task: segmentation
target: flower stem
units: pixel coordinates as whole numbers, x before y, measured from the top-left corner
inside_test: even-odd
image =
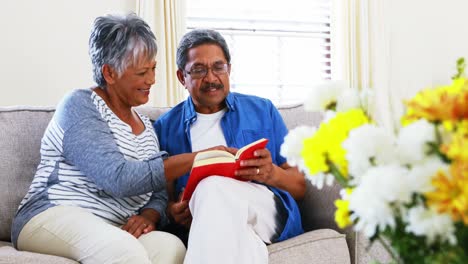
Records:
[[[385,241],[379,236],[377,238],[378,240],[382,245],[387,252],[391,255],[392,259],[396,261],[396,263],[400,263],[403,264],[403,263],[398,256],[395,255],[395,253]]]
[[[434,124],[435,133],[436,137],[436,142],[428,142],[427,144],[429,145],[430,149],[429,154],[432,153],[434,153],[446,163],[450,163],[450,159],[443,153],[440,150],[440,146],[442,143],[442,137],[438,128],[438,124]]]
[[[328,165],[330,168],[330,172],[334,175],[336,179],[340,184],[343,188],[345,188],[349,187],[348,182],[347,184],[347,179],[343,176],[337,167],[334,163],[329,161],[328,164]]]

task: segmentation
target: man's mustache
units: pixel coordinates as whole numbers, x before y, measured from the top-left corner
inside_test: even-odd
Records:
[[[204,83],[201,87],[202,90],[207,90],[213,88],[219,89],[223,89],[224,87],[224,85],[220,83],[219,84],[217,83],[211,83],[208,82]]]

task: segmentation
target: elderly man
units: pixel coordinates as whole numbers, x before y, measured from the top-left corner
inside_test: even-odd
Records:
[[[287,164],[285,158],[279,155],[280,147],[288,131],[278,111],[269,100],[253,96],[230,92],[229,76],[231,69],[229,50],[224,39],[218,32],[211,30],[194,30],[184,36],[177,50],[178,78],[190,94],[189,98],[176,106],[154,123],[160,142],[161,150],[167,151],[170,155],[197,151],[219,145],[235,148],[239,148],[261,138],[267,138],[269,142],[266,148],[255,151],[256,158],[244,161],[240,170],[236,171],[236,175],[249,180],[245,182],[218,176],[211,176],[200,182],[189,202],[179,201],[178,197],[187,182],[188,175],[178,179],[169,193],[168,215],[173,222],[190,230],[185,263],[268,263],[268,253],[266,245],[295,236],[303,232],[298,208],[295,199],[301,199],[305,192],[305,181],[303,175],[296,169]]]

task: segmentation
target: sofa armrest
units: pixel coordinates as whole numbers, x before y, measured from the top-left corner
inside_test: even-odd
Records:
[[[303,200],[298,203],[301,211],[302,221],[303,226],[306,231],[321,229],[332,229],[338,232],[346,235],[346,239],[351,259],[351,263],[359,264],[364,263],[368,263],[373,260],[379,261],[382,263],[388,263],[391,259],[390,255],[378,241],[374,242],[369,248],[369,241],[363,234],[354,232],[352,228],[340,229],[336,224],[334,220],[334,215],[336,208],[333,202],[340,197],[339,193],[342,187],[336,182],[331,186],[325,186],[321,189],[318,189],[307,180],[307,188],[305,196]]]
[[[354,232],[351,228],[341,229],[337,226],[334,220],[334,214],[336,209],[334,203],[334,201],[340,197],[339,193],[342,187],[335,181],[332,186],[325,186],[321,189],[318,189],[307,180],[307,185],[305,197],[302,201],[299,201],[299,205],[301,212],[303,226],[305,231],[308,231],[320,229],[332,229],[338,232],[346,235],[346,240],[349,250],[352,263],[354,263],[356,249],[355,246],[356,245],[355,241],[356,237]]]
[[[357,232],[356,237],[355,246],[356,244],[355,253],[355,264],[361,264],[370,263],[373,261],[377,261],[380,263],[389,263],[392,259],[390,254],[386,250],[382,244],[378,241],[376,241],[371,245],[369,240],[365,236],[364,234]]]
[[[311,263],[320,264],[330,264],[334,263],[339,264],[346,264],[350,263],[350,258],[344,235],[330,229],[320,229],[280,242],[268,246],[270,264],[290,263],[301,264]]]

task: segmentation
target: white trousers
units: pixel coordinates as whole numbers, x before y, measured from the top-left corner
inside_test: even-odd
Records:
[[[187,253],[184,264],[241,263],[245,264],[252,263],[259,264],[268,262],[268,251],[265,243],[271,243],[271,239],[280,233],[277,222],[277,210],[274,195],[268,188],[262,185],[248,182],[243,182],[224,177],[212,176],[200,181],[189,203],[189,207],[193,217],[189,237]]]
[[[79,207],[65,206],[55,206],[33,217],[23,228],[18,239],[18,249],[70,258],[84,264],[93,263],[182,263],[186,252],[184,245],[177,237],[165,232],[155,231],[142,235],[138,239],[119,227],[111,224]]]

